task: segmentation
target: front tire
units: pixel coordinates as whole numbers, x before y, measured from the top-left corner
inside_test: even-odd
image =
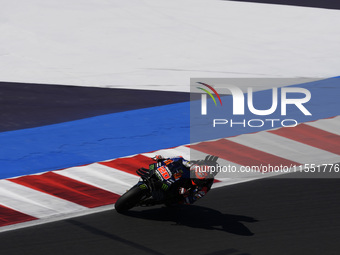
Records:
[[[145,191],[140,189],[139,186],[134,186],[119,198],[115,204],[115,208],[118,213],[124,213],[135,206],[141,199],[144,196],[145,192]]]

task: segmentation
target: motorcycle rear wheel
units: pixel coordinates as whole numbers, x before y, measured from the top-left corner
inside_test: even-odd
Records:
[[[145,191],[140,189],[139,186],[134,186],[124,194],[117,200],[115,204],[115,208],[118,213],[125,213],[130,209],[137,205],[137,204],[145,194]]]

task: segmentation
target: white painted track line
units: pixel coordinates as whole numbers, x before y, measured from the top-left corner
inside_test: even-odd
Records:
[[[160,150],[150,153],[146,153],[140,154],[150,158],[154,157],[156,155],[161,155],[164,157],[172,157],[181,156],[185,159],[190,160],[190,148],[189,148],[185,146],[181,146],[174,148],[170,149],[166,149]]]
[[[87,166],[75,167],[58,171],[53,172],[76,180],[82,182],[101,188],[120,195],[137,183],[140,177],[112,168],[96,163]]]
[[[246,134],[226,139],[246,146],[290,160],[303,164],[311,164],[334,163],[340,161],[340,156],[336,154],[314,147],[283,137],[264,131],[252,134]]]
[[[7,180],[0,180],[0,200],[2,205],[6,206],[23,213],[33,216],[37,218],[43,218],[50,217],[56,215],[62,214],[66,214],[79,211],[86,209],[86,207],[46,194],[12,182]]]
[[[340,135],[340,116],[337,116],[337,117],[329,119],[316,120],[318,121],[303,123],[320,129],[321,129],[325,131],[339,135]]]

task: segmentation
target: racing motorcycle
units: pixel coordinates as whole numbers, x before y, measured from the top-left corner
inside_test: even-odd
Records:
[[[177,204],[183,200],[184,195],[194,191],[197,186],[193,184],[191,176],[192,174],[189,169],[175,161],[171,159],[167,159],[160,161],[158,161],[149,165],[149,169],[143,168],[138,169],[136,172],[140,177],[140,181],[130,189],[117,200],[115,204],[115,208],[118,213],[125,213],[132,208],[139,206],[145,207],[159,204],[163,204],[167,206],[171,206]],[[217,161],[218,157],[214,156],[208,155],[205,160],[199,160],[189,163],[197,165],[217,165]],[[208,185],[212,185],[216,173],[209,174]]]

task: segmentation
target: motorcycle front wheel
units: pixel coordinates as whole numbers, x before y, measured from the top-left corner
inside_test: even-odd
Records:
[[[119,198],[115,204],[115,208],[118,213],[124,213],[128,211],[130,209],[137,205],[137,204],[145,194],[145,191],[139,188],[139,186],[134,186]]]

